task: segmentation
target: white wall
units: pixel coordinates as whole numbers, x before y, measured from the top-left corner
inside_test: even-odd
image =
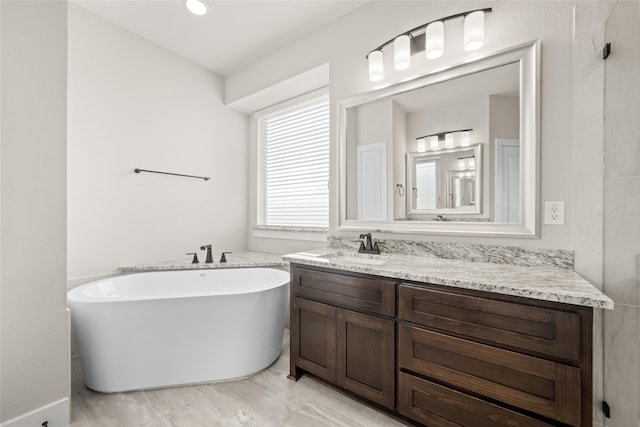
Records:
[[[541,77],[541,163],[543,167],[541,185],[542,200],[565,200],[567,209],[565,226],[542,226],[541,239],[508,239],[448,236],[401,236],[421,240],[443,240],[567,249],[571,248],[572,189],[570,160],[571,152],[571,112],[573,17],[573,2],[487,2],[482,5],[493,7],[493,12],[486,17],[486,46],[470,55],[461,49],[461,22],[457,22],[459,29],[447,33],[445,48],[447,52],[442,58],[427,63],[423,55],[414,55],[412,65],[408,70],[394,71],[389,54],[385,62],[386,78],[380,83],[371,83],[368,79],[366,53],[378,44],[420,24],[464,10],[476,8],[476,2],[406,1],[378,1],[371,2],[318,31],[262,58],[226,78],[226,102],[235,101],[326,62],[330,62],[331,70],[330,82],[332,107],[331,134],[332,153],[331,178],[331,233],[337,233],[337,157],[338,129],[336,104],[339,100],[426,73],[449,63],[459,61],[474,55],[498,50],[536,39],[542,40]]]
[[[69,394],[69,336],[66,305],[66,147],[67,1],[1,1],[1,51],[1,228],[1,347],[0,421],[5,425],[40,425],[45,418],[53,425],[68,425]],[[15,419],[35,410],[32,418],[15,422]]]
[[[245,250],[247,238],[248,117],[222,105],[223,83],[221,78],[72,4],[69,19],[69,187],[69,279],[112,272],[117,266],[184,258],[186,252],[198,251],[202,244],[213,243],[214,252]],[[134,174],[134,168],[157,170],[212,177],[209,181],[152,174]]]

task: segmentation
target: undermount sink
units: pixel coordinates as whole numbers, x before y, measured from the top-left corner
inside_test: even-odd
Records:
[[[334,253],[323,256],[329,260],[340,262],[347,262],[357,264],[377,265],[381,265],[385,264],[388,260],[388,258],[380,255],[373,255],[353,253],[354,254],[338,253]]]

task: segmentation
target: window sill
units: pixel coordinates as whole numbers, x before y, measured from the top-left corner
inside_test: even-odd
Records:
[[[253,237],[267,238],[291,240],[314,241],[327,241],[328,229],[308,229],[289,227],[258,226],[253,228]]]

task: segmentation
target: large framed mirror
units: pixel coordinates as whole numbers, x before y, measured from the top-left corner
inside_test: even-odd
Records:
[[[339,230],[369,230],[412,233],[526,237],[537,237],[539,228],[539,41],[534,41],[471,60],[404,82],[339,101]]]

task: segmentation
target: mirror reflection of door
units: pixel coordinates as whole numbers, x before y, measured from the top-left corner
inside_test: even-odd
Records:
[[[357,206],[357,215],[359,220],[380,221],[387,221],[387,170],[386,143],[382,143],[362,145],[357,147],[357,193],[358,197]]]
[[[517,223],[520,221],[519,216],[520,194],[520,149],[519,140],[515,139],[505,139],[497,138],[496,141],[496,210],[496,222]]]

